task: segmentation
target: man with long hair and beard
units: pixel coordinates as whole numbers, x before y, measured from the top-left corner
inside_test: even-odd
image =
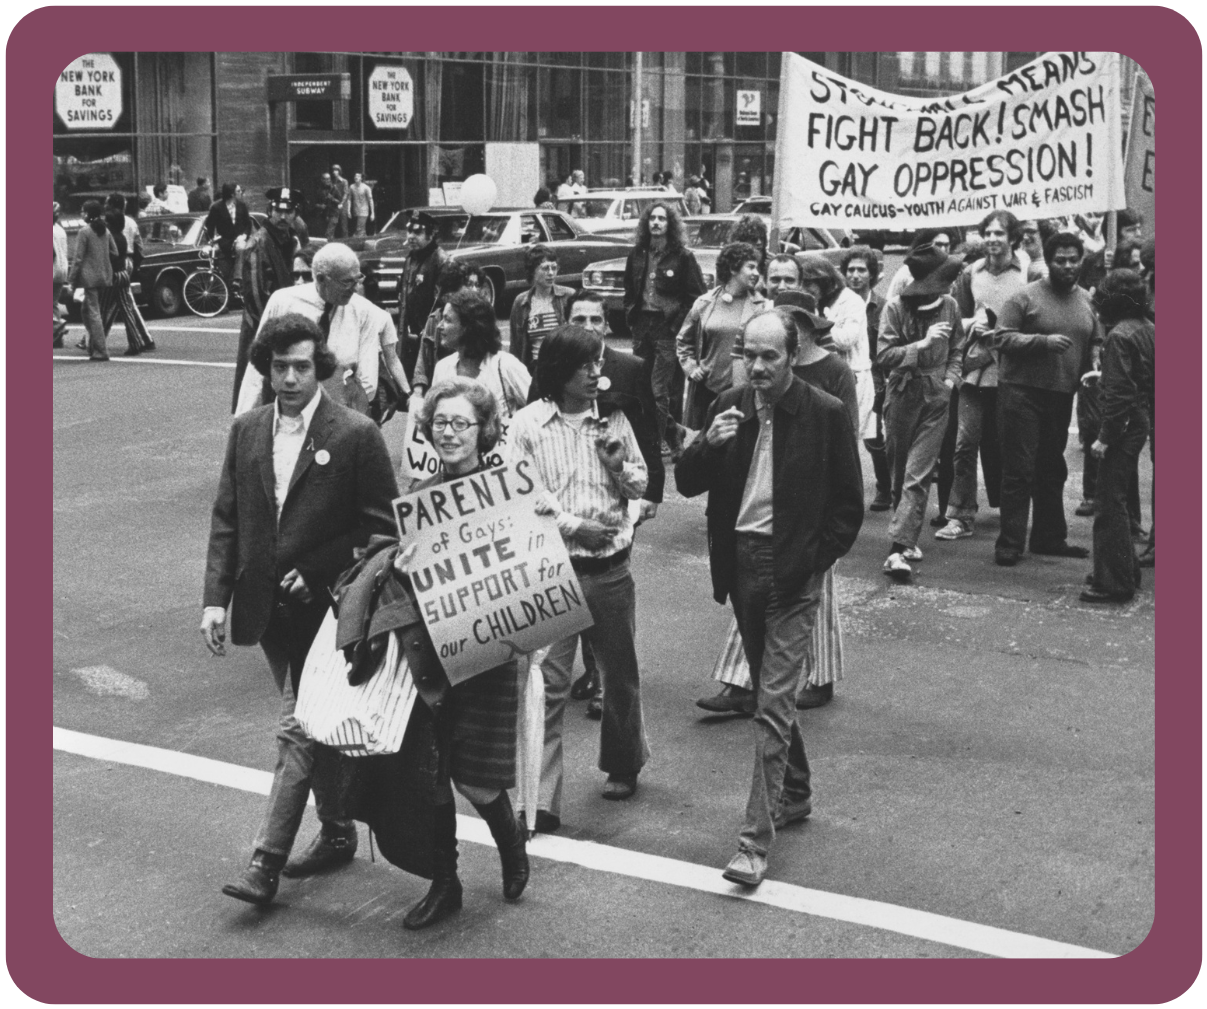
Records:
[[[686,246],[684,229],[677,211],[665,201],[651,203],[642,215],[637,228],[635,246],[628,256],[624,281],[624,311],[633,339],[634,353],[643,359],[657,408],[659,438],[665,438],[673,454],[682,450],[679,426],[670,419],[670,390],[679,364],[676,352],[676,337],[691,305],[705,290],[702,274],[693,254]]]

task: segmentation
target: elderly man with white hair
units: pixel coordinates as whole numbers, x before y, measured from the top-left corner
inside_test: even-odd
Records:
[[[356,254],[343,243],[328,243],[315,254],[312,263],[313,283],[278,289],[269,298],[261,320],[261,329],[271,319],[290,313],[298,313],[317,322],[337,360],[336,373],[324,383],[324,388],[335,401],[365,414],[377,391],[380,351],[404,393],[409,392],[409,385],[396,354],[397,332],[389,315],[356,291],[363,277]],[[242,414],[268,401],[264,379],[256,370],[248,368],[240,388],[235,414]]]

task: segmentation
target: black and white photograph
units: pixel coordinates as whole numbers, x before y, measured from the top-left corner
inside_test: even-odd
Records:
[[[1109,959],[1143,944],[1155,920],[1155,90],[1145,66],[1116,51],[401,52],[240,51],[111,50],[78,55],[59,74],[53,94],[53,920],[62,941],[88,959]]]

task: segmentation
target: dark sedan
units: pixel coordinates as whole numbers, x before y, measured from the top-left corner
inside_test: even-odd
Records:
[[[455,259],[481,268],[485,278],[484,292],[496,308],[528,286],[524,262],[524,246],[543,242],[554,251],[559,263],[559,282],[578,287],[587,268],[596,262],[622,255],[630,243],[624,239],[586,233],[570,218],[559,211],[524,208],[501,209],[473,217],[457,207],[419,208],[436,218],[439,245]],[[381,306],[397,305],[399,284],[407,254],[405,226],[411,211],[403,211],[392,217],[379,235],[347,242],[357,251],[365,278],[365,295]]]

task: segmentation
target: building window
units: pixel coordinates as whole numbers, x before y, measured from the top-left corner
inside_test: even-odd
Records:
[[[78,213],[84,201],[94,198],[102,198],[113,192],[135,193],[135,183],[132,141],[130,137],[111,138],[91,137],[63,137],[55,139],[53,156],[54,176],[54,200],[60,203],[65,213]]]
[[[213,71],[213,54],[200,52],[138,53],[138,132],[143,133],[210,133],[214,130],[212,93]]]
[[[539,69],[538,132],[539,137],[580,139],[583,124],[581,104],[582,72],[577,69],[543,67]]]
[[[486,138],[494,141],[515,142],[536,140],[536,67],[520,62],[526,53],[491,53],[492,61],[487,70],[486,103],[489,127]]]

